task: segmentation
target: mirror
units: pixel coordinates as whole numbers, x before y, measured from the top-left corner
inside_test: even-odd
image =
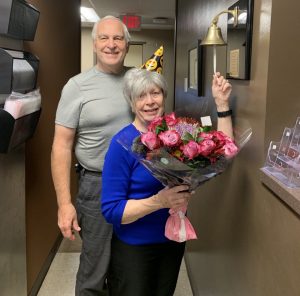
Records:
[[[250,80],[251,53],[252,33],[253,5],[253,0],[239,0],[227,9],[231,10],[238,6],[239,9],[238,24],[235,28],[233,25],[233,16],[229,14],[227,22],[227,69],[226,78],[233,79]]]

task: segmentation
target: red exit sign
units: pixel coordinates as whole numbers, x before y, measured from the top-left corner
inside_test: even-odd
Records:
[[[136,15],[121,15],[120,18],[125,25],[126,25],[129,30],[140,30],[141,28],[141,17]]]

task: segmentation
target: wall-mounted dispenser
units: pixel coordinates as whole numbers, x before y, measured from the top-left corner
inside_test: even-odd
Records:
[[[30,138],[31,138],[35,130],[40,116],[41,110],[35,112],[22,117],[18,119],[14,119],[14,117],[3,109],[0,109],[0,127],[1,125],[0,134],[0,153],[5,153],[17,147],[23,143]]]
[[[39,90],[36,90],[38,67],[39,69],[39,59],[31,53],[19,50],[0,48],[0,94],[9,95],[6,99],[5,104],[0,106],[0,153],[5,153],[15,148],[23,143],[33,135],[39,119],[41,111],[41,98]],[[39,12],[35,7],[23,0],[1,0],[0,9],[0,34],[10,38],[30,41],[34,40],[35,35],[39,19]]]
[[[40,13],[35,7],[28,3],[24,0],[1,0],[0,11],[0,34],[13,38],[30,41],[34,40],[35,35]]]
[[[32,90],[36,88],[37,72],[38,72],[39,62],[38,58],[31,53],[9,49],[0,48],[0,93],[4,94],[8,94],[14,91],[23,93]]]
[[[35,90],[29,93],[23,94],[13,92],[6,100],[3,108],[0,108],[0,153],[6,153],[20,145],[32,136],[35,130],[40,116],[41,110],[41,96],[39,90]]]

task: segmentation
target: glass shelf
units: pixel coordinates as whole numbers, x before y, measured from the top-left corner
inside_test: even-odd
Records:
[[[295,124],[294,128],[285,128],[280,142],[271,141],[269,146],[268,153],[266,158],[265,165],[262,169],[263,172],[274,177],[285,186],[289,188],[300,188],[300,140],[300,117],[298,117]]]

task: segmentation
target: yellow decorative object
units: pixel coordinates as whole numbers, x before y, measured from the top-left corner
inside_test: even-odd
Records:
[[[160,48],[156,50],[155,55],[159,56],[163,56],[163,46],[160,47]]]
[[[162,74],[163,66],[163,50],[164,52],[163,46],[160,46],[155,52],[141,67],[141,69],[145,69],[149,71],[155,71],[161,74]]]

